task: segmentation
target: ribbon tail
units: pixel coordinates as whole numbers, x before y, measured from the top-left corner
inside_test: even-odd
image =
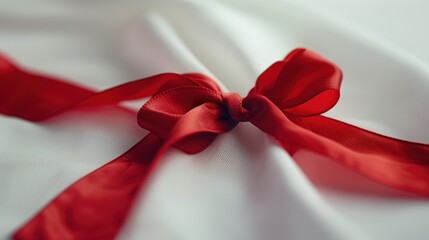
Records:
[[[41,121],[53,115],[60,110],[64,109],[84,100],[95,93],[92,90],[46,76],[32,73],[21,69],[9,60],[0,55],[0,114],[22,118],[31,121]]]
[[[325,143],[332,145],[333,148],[323,154],[335,160],[339,163],[359,173],[385,185],[402,190],[407,192],[429,196],[429,145],[406,141],[385,136],[336,120],[322,116],[303,118],[303,120],[312,132],[324,138]]]
[[[308,150],[327,157],[360,174],[382,184],[411,193],[429,196],[429,145],[410,142],[392,138],[371,132],[336,120],[321,116],[301,118],[302,124],[292,121],[281,112],[275,105],[265,98],[261,98],[253,103],[262,112],[249,121],[265,132],[273,136],[288,151]]]
[[[32,72],[17,66],[10,60],[0,55],[0,114],[21,118],[33,122],[42,121],[75,107],[91,107],[105,105],[114,105],[122,101],[141,99],[153,95],[168,82],[173,82],[178,85],[191,83],[198,84],[192,80],[197,75],[193,74],[182,75],[173,73],[165,73],[129,82],[98,92],[92,90],[73,83],[69,83],[61,79]]]
[[[85,240],[103,240],[114,239],[124,223],[131,207],[138,193],[151,171],[155,156],[164,141],[152,134],[150,134],[122,155],[87,175],[76,182],[65,190],[49,203],[26,224],[14,234],[13,238],[17,240],[32,239],[43,239],[47,240],[62,239]]]

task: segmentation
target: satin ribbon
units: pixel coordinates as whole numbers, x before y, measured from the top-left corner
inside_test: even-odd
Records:
[[[57,79],[40,75],[23,70],[4,57],[0,57],[0,113],[36,122],[41,121],[73,108],[105,105],[152,96],[148,102],[142,106],[137,115],[138,124],[151,132],[124,154],[80,179],[61,193],[14,234],[13,239],[112,239],[117,235],[125,221],[138,192],[148,175],[169,148],[174,147],[188,154],[196,154],[208,147],[218,135],[234,128],[239,122],[248,121],[274,138],[292,155],[299,150],[308,150],[327,157],[362,175],[387,186],[413,193],[429,196],[429,145],[409,142],[384,136],[320,115],[334,106],[338,100],[342,74],[337,66],[313,52],[305,49],[296,49],[283,60],[275,63],[259,76],[253,89],[243,98],[235,93],[223,93],[214,81],[201,74],[182,74],[166,73],[131,82],[98,92]]]

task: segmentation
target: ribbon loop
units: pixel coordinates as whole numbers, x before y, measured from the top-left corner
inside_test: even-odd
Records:
[[[233,128],[238,123],[229,117],[221,95],[220,90],[213,81],[209,82],[203,79],[193,77],[191,84],[174,87],[174,84],[169,83],[172,87],[166,88],[153,96],[147,103],[142,106],[137,115],[138,125],[165,140],[171,136],[171,131],[181,119],[192,119],[192,123],[188,120],[186,120],[188,127],[195,128],[197,124],[204,126],[199,129],[206,129],[205,131],[201,130],[194,132],[189,129],[185,131],[193,133],[174,144],[174,147],[188,154],[194,154],[200,152],[209,146],[218,134],[225,132]],[[206,84],[211,83],[212,85]]]
[[[257,81],[254,88],[248,95],[262,94],[271,100],[275,105],[285,113],[301,117],[318,115],[327,111],[335,105],[339,98],[339,90],[341,83],[342,74],[340,69],[334,64],[314,52],[304,49],[296,49],[286,56],[285,60],[277,62],[272,65],[258,77]]]
[[[155,95],[147,102],[142,106],[137,115],[137,119],[139,126],[150,131],[160,137],[165,139],[169,135],[170,131],[181,117],[192,109],[204,103],[211,102],[221,104],[222,100],[219,94],[213,90],[198,86],[189,85],[175,88],[171,88]]]

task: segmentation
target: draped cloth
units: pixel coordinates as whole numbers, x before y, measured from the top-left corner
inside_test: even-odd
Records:
[[[162,234],[165,234],[164,238],[168,238],[168,235],[171,234],[174,236],[182,235],[192,237],[193,236],[197,238],[209,235],[211,236],[213,232],[210,230],[203,230],[206,228],[202,226],[216,226],[213,228],[220,228],[215,232],[220,235],[225,234],[231,238],[233,236],[238,236],[245,237],[247,234],[252,235],[253,238],[257,238],[258,233],[259,237],[264,236],[272,236],[274,239],[277,236],[286,236],[285,226],[288,226],[287,231],[288,236],[295,237],[299,239],[306,235],[311,237],[317,235],[322,236],[327,239],[333,239],[337,238],[340,239],[344,238],[344,235],[348,235],[352,232],[354,237],[360,235],[355,233],[360,231],[354,227],[360,226],[364,228],[365,224],[357,223],[359,224],[350,224],[346,222],[341,221],[341,214],[335,213],[338,209],[334,211],[328,206],[311,190],[310,190],[304,186],[308,186],[308,182],[299,177],[299,173],[294,175],[293,172],[297,170],[291,170],[291,171],[288,177],[294,178],[286,181],[284,173],[285,169],[295,169],[293,165],[283,165],[289,163],[284,159],[288,159],[287,156],[275,156],[267,157],[268,155],[277,154],[283,154],[267,139],[262,137],[262,135],[258,135],[258,132],[250,130],[249,125],[240,124],[238,127],[231,132],[235,138],[241,136],[242,133],[244,139],[240,139],[240,141],[228,140],[228,137],[222,138],[218,144],[221,144],[220,146],[215,144],[214,148],[226,148],[231,150],[227,151],[233,151],[229,147],[233,146],[236,147],[241,145],[239,144],[247,144],[247,148],[239,151],[238,150],[239,154],[245,154],[246,150],[253,154],[248,154],[244,156],[236,155],[233,158],[237,160],[233,163],[231,163],[231,155],[234,156],[233,152],[229,152],[224,157],[223,153],[221,156],[216,155],[217,151],[212,150],[208,149],[208,153],[202,152],[210,155],[203,155],[198,158],[203,159],[208,157],[216,160],[216,158],[221,159],[228,159],[226,166],[221,164],[220,166],[216,161],[209,162],[206,166],[210,171],[210,173],[214,175],[205,176],[208,174],[202,174],[197,178],[202,180],[199,182],[204,182],[204,184],[199,184],[193,181],[192,180],[193,184],[180,185],[180,181],[175,181],[176,185],[176,190],[171,190],[171,186],[168,188],[170,189],[168,194],[176,194],[175,198],[170,197],[171,201],[175,201],[177,203],[160,204],[158,199],[164,199],[166,198],[161,198],[159,194],[157,198],[152,198],[152,205],[151,202],[151,192],[156,194],[156,190],[160,195],[164,194],[159,186],[156,179],[162,179],[162,172],[168,172],[168,164],[185,164],[185,166],[187,161],[179,160],[171,155],[172,159],[168,161],[168,153],[165,160],[167,165],[162,166],[158,176],[155,174],[154,182],[152,192],[150,189],[147,193],[148,197],[144,198],[143,202],[150,202],[147,204],[142,204],[142,206],[147,206],[145,210],[141,210],[148,215],[142,220],[147,227],[142,227],[142,230],[136,230],[139,226],[132,231],[136,234],[140,231],[146,232],[146,236],[150,236],[152,234],[157,238],[163,238]],[[240,203],[246,202],[244,206],[229,208],[228,207],[229,213],[225,213],[206,221],[216,221],[216,224],[205,225],[204,223],[199,222],[201,227],[200,231],[191,227],[199,220],[204,219],[209,219],[211,218],[203,218],[196,213],[196,206],[201,210],[202,214],[215,214],[218,205],[212,203],[220,204],[226,206],[230,206],[234,203]],[[165,27],[166,22],[157,16],[152,14],[147,14],[148,17],[143,18],[143,23],[145,24],[142,29],[145,31],[153,31],[152,27],[157,27],[154,29],[159,29],[159,36],[155,34],[148,35],[149,36],[164,37],[170,33]],[[141,44],[140,40],[148,40],[146,39],[139,39],[139,37],[147,35],[138,35],[138,27],[143,27],[138,25],[137,24],[137,28],[132,29],[127,40],[129,42],[125,45],[128,47],[132,45],[133,41],[137,40],[134,44]],[[244,164],[239,162],[239,159],[268,159],[261,171],[260,164],[258,167],[252,166],[252,162]],[[134,64],[139,62],[141,58],[138,57],[142,56],[136,51],[140,48],[134,48],[134,52],[129,52],[127,53]],[[181,173],[178,177],[184,182],[188,183],[190,182],[186,180],[191,176],[198,177],[194,175],[199,171],[195,169],[193,169],[198,171],[190,172],[189,170],[186,175],[186,171]],[[300,226],[300,223],[304,221],[308,223],[312,227],[313,231],[309,231],[301,230],[297,227],[292,226]],[[155,211],[155,208],[152,213],[149,209],[158,204],[154,204],[154,202],[158,202],[159,204],[158,206],[164,206],[164,210],[170,210],[168,211]],[[253,216],[249,220],[242,222],[240,226],[236,224],[238,223],[233,219],[242,219],[249,215]],[[188,62],[189,66],[183,66],[183,70],[190,66],[194,65],[195,69],[199,67],[196,63],[192,63],[192,57]],[[168,231],[157,231],[153,229],[161,229],[161,221],[164,224],[170,223],[162,226],[167,226]],[[186,52],[182,52],[182,55],[175,55],[174,52],[171,52],[171,60],[178,56],[186,56]],[[232,81],[230,84],[229,89],[235,85],[239,85],[242,83],[239,81]],[[172,166],[170,171],[177,172],[177,170],[179,165],[169,165]],[[280,225],[263,224],[269,220],[270,223],[275,222],[280,222]],[[252,231],[248,232],[255,223],[258,227],[253,233]],[[206,197],[200,197],[204,194],[198,194],[192,191],[199,191],[199,193],[206,191]],[[55,121],[51,120],[53,121],[44,125],[45,128],[51,124],[55,127]],[[252,195],[253,197],[246,198],[247,200],[240,198],[236,198],[239,196],[248,196]],[[234,73],[231,73],[231,75],[222,76],[226,79],[231,79]],[[203,202],[198,205],[198,200],[191,200],[194,199],[198,199],[200,198],[204,198]],[[179,9],[184,9],[185,13],[188,6],[181,6],[179,3]],[[251,151],[250,147],[253,143],[253,148],[258,149],[259,147],[259,151]],[[260,140],[252,140],[247,136],[259,136],[255,138]],[[176,228],[179,221],[183,223],[180,228]],[[8,194],[8,196],[13,196],[13,192],[14,191],[18,191],[20,190],[9,190],[12,194]],[[268,208],[266,207],[272,204],[276,206],[276,208]],[[416,116],[422,116],[424,113],[424,107],[423,110]],[[422,82],[419,89],[424,89],[424,82]],[[174,37],[171,40],[171,46],[175,44]],[[218,174],[222,175],[223,179],[219,179],[219,177],[214,177]],[[114,121],[107,118],[101,118],[105,121]],[[211,176],[218,181],[215,183],[211,180]],[[373,83],[373,88],[377,89],[377,83]],[[321,157],[310,155],[314,159],[318,159]],[[163,62],[162,65],[164,66],[168,66],[168,62]],[[222,71],[218,71],[217,75],[223,75]],[[284,191],[278,193],[279,186]],[[216,219],[222,219],[222,223],[217,222]],[[221,7],[219,9],[225,10],[225,15],[228,11]],[[372,101],[371,96],[369,93],[368,99]],[[160,51],[160,59],[162,59],[162,51]],[[344,71],[346,72],[352,72],[346,68]],[[6,199],[5,204],[12,204],[9,202]],[[219,233],[223,231],[220,230],[221,229],[226,230],[225,233]],[[155,63],[151,63],[156,66],[156,59],[153,59]],[[49,168],[44,168],[44,171],[49,171]],[[294,190],[298,188],[291,186],[299,186],[299,190]],[[130,226],[132,230],[133,223],[133,219]],[[376,103],[373,104],[375,108],[378,107]],[[283,204],[287,200],[289,205]],[[198,52],[198,45],[195,49],[196,52]],[[389,126],[389,121],[386,121],[386,125]],[[276,166],[277,164],[278,168],[272,168],[272,166]],[[136,238],[139,238],[137,234],[133,236]],[[416,85],[419,86],[420,82],[416,82]],[[28,187],[26,190],[27,194],[29,194]],[[124,234],[127,234],[127,229],[125,229]],[[155,67],[151,71],[157,71]],[[95,122],[92,126],[98,126]],[[426,125],[422,125],[422,129],[424,129]],[[71,143],[76,144],[72,142],[68,142],[69,147]],[[15,186],[19,186],[19,183],[15,183]],[[34,207],[33,213],[36,211],[36,207]],[[204,12],[202,7],[199,11]],[[133,235],[127,237],[132,239]],[[148,227],[152,225],[151,224],[157,227]],[[341,111],[341,101],[339,106]],[[79,118],[83,118],[80,116],[83,114],[79,114]],[[130,133],[135,130],[130,129]],[[31,145],[34,145],[34,141],[32,141]],[[34,158],[37,154],[32,154]],[[63,159],[67,160],[67,157],[63,157]],[[39,176],[39,180],[44,178]],[[12,136],[10,133],[8,139]],[[76,176],[74,179],[78,178],[80,176]],[[59,187],[57,191],[62,190]],[[214,198],[212,199],[208,198],[207,196]],[[243,126],[240,129],[240,125],[245,125]],[[32,160],[33,163],[38,161]],[[264,173],[264,169],[269,169],[267,170]],[[238,62],[237,64],[241,64],[239,60]],[[358,83],[362,84],[365,82],[360,82]],[[282,159],[282,163],[280,163],[280,159]],[[276,186],[275,188],[271,188],[272,186]],[[227,191],[228,195],[224,195]],[[219,199],[221,199],[221,203],[219,203]],[[25,221],[23,217],[21,221]],[[138,220],[134,219],[134,223]],[[210,72],[205,72],[210,75]],[[418,79],[417,76],[413,79]],[[360,105],[357,105],[358,110]],[[268,152],[267,149],[272,149]],[[260,187],[255,187],[255,184]],[[267,211],[271,214],[266,214]],[[152,216],[148,219],[147,216]],[[324,219],[327,220],[329,219],[329,221],[324,221]],[[179,47],[173,49],[180,49]],[[101,122],[95,121],[99,124]],[[12,140],[15,136],[13,134]],[[304,152],[300,154],[305,155]],[[202,167],[200,165],[195,167]],[[267,184],[260,184],[264,182]],[[242,199],[243,200],[238,201],[238,199]],[[38,203],[43,205],[45,203]],[[101,143],[97,143],[102,145],[102,140]],[[52,183],[52,178],[51,181],[47,181]],[[211,29],[214,31],[217,29]],[[214,49],[216,46],[214,43]],[[224,61],[228,61],[226,58]],[[31,65],[29,62],[27,65]],[[218,79],[222,79],[219,76]],[[110,111],[116,111],[115,109]],[[10,121],[7,118],[6,121]],[[53,149],[50,146],[49,149]],[[220,149],[218,152],[222,152]],[[263,154],[258,156],[257,154]],[[74,157],[72,155],[68,157]],[[49,164],[50,167],[53,164]],[[250,169],[246,169],[247,166]],[[217,171],[218,169],[223,171]],[[28,177],[27,179],[27,185],[28,183]],[[379,232],[374,234],[380,234]],[[189,41],[189,39],[184,39]],[[229,44],[224,44],[227,46]],[[151,65],[147,63],[146,65]],[[370,72],[371,69],[367,71]],[[119,125],[114,125],[119,127]],[[279,162],[276,161],[277,158]],[[121,236],[126,237],[126,235]],[[127,52],[127,49],[124,51]],[[70,136],[73,138],[73,135]],[[157,41],[158,43],[161,41]],[[207,70],[203,70],[203,72]],[[343,94],[343,96],[347,94]],[[377,116],[376,114],[373,116]],[[24,127],[26,126],[24,123]],[[226,145],[222,145],[226,143]],[[104,151],[108,151],[108,149]],[[251,174],[255,173],[255,175]],[[252,206],[252,208],[248,207]],[[156,210],[160,210],[159,208]],[[204,22],[200,23],[203,24]],[[250,142],[255,141],[257,142]],[[56,190],[49,190],[52,191]],[[186,227],[189,226],[190,228]]]

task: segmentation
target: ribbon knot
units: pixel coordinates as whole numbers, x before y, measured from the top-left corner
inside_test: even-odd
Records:
[[[283,60],[273,64],[259,76],[253,89],[243,98],[235,93],[223,93],[214,81],[202,74],[182,74],[166,73],[127,83],[101,92],[97,92],[59,80],[21,70],[10,61],[0,56],[0,113],[33,121],[40,121],[75,107],[111,104],[153,96],[142,106],[137,115],[138,124],[151,132],[127,152],[76,182],[48,204],[14,235],[14,239],[32,239],[36,236],[47,240],[60,239],[98,240],[113,239],[121,228],[141,186],[150,172],[168,149],[173,146],[189,154],[197,153],[205,149],[215,140],[216,136],[232,129],[240,122],[248,121],[272,137],[293,156],[297,150],[311,151],[331,159],[360,174],[386,185],[414,193],[429,196],[429,145],[414,143],[387,137],[320,115],[334,106],[338,100],[342,74],[337,66],[313,52],[305,49],[296,49]]]
[[[234,121],[241,122],[245,122],[249,120],[250,113],[249,110],[245,109],[243,106],[243,100],[241,96],[239,94],[235,93],[222,93],[222,97],[224,104],[225,104],[228,111],[229,115]]]

